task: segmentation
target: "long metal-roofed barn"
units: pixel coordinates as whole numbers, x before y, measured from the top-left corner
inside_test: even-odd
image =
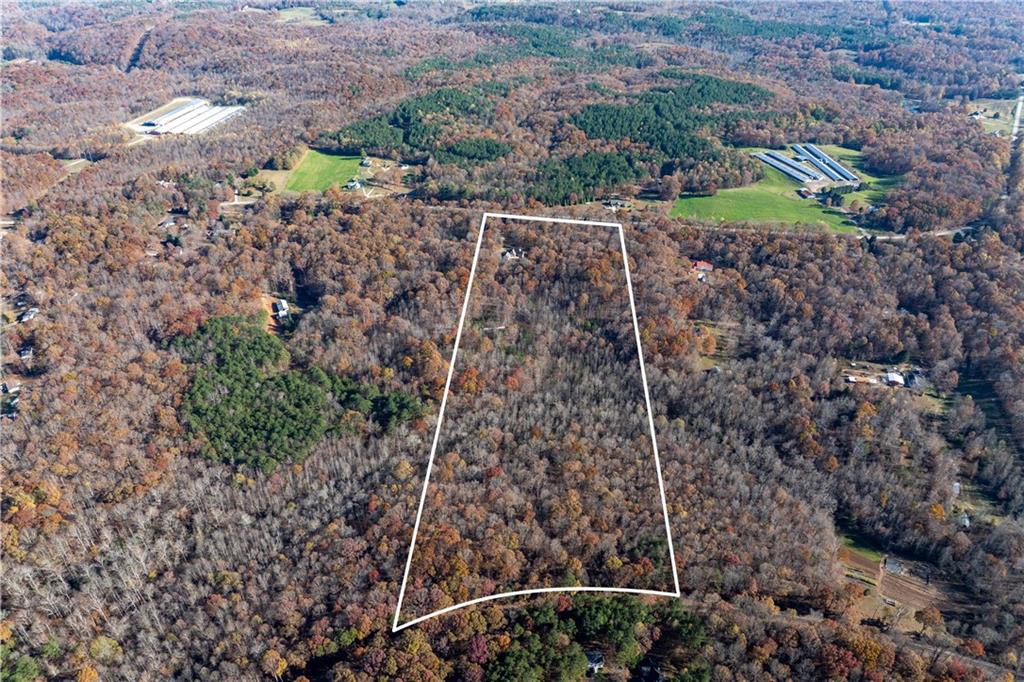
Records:
[[[798,159],[805,160],[827,176],[830,180],[837,181],[842,181],[846,179],[827,164],[820,160],[801,145],[793,144],[792,148]]]
[[[147,128],[151,128],[151,133],[156,135],[171,134],[198,134],[232,117],[242,111],[245,107],[237,106],[213,106],[208,101],[196,98],[187,102],[158,117],[144,123]]]
[[[802,146],[810,155],[808,158],[816,159],[827,166],[840,176],[842,180],[854,182],[860,180],[856,175],[836,161],[813,144],[808,143]]]
[[[163,128],[162,133],[177,133],[196,134],[203,131],[241,111],[242,107],[211,107],[194,112],[172,122]]]
[[[177,106],[160,116],[146,121],[142,124],[147,127],[152,127],[165,125],[173,120],[208,104],[205,100],[196,98],[183,103]]]
[[[753,156],[797,181],[802,183],[812,181],[821,180],[822,176],[811,168],[801,163],[795,161],[777,152],[771,151],[764,153],[756,152]]]

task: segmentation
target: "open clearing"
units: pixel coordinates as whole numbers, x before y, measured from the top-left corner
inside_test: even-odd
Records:
[[[887,620],[895,630],[903,632],[918,631],[921,625],[914,620],[914,612],[932,605],[945,613],[963,613],[971,610],[972,606],[969,598],[961,586],[937,577],[925,578],[933,569],[927,564],[889,555],[890,560],[895,560],[900,569],[899,574],[882,567],[883,555],[874,548],[860,544],[850,536],[840,536],[843,544],[837,556],[845,569],[845,578],[864,589],[864,594],[853,607],[859,619]]]
[[[328,24],[319,15],[316,9],[312,7],[290,7],[292,8],[282,9],[277,11],[277,21],[284,23],[292,23],[310,26],[320,26]]]
[[[814,224],[839,232],[855,232],[856,228],[846,216],[836,210],[826,208],[816,201],[800,198],[795,192],[801,186],[773,168],[765,167],[765,178],[749,186],[720,190],[713,196],[680,197],[675,203],[671,211],[671,217],[686,217],[727,222],[784,223],[794,225],[799,223]]]
[[[860,151],[835,145],[824,145],[817,145],[823,151],[853,170],[862,180],[870,185],[870,189],[852,192],[846,196],[846,206],[850,205],[856,200],[867,204],[876,206],[880,204],[887,192],[900,184],[903,180],[903,176],[876,176],[865,170],[863,155]]]
[[[346,191],[349,180],[357,179],[362,186],[351,191],[357,196],[369,198],[400,195],[409,192],[409,187],[403,182],[404,169],[398,164],[386,159],[369,157],[369,166],[362,165],[362,157],[339,155],[310,149],[305,151],[293,169],[283,170],[261,169],[250,184],[269,184],[269,191],[293,195],[305,191],[324,191],[335,185]],[[254,190],[244,189],[243,194],[251,196]]]
[[[1004,136],[1009,136],[1012,131],[1016,98],[1011,99],[979,99],[969,103],[968,107],[971,112],[978,111],[982,113],[978,120],[986,132],[993,133],[998,133]]]
[[[94,163],[84,158],[78,158],[80,159],[62,160],[61,162],[64,166],[63,170],[67,175],[80,173]]]
[[[292,172],[285,185],[285,190],[298,192],[305,191],[323,191],[334,185],[343,185],[354,177],[359,176],[361,156],[345,156],[329,154],[310,149],[298,166]]]
[[[694,319],[693,323],[697,329],[698,335],[709,334],[715,338],[714,351],[708,354],[702,353],[700,357],[701,368],[708,370],[717,367],[737,356],[739,349],[739,322],[722,320]]]
[[[802,186],[771,167],[765,167],[765,178],[749,186],[720,190],[713,196],[700,196],[682,197],[676,201],[671,211],[672,217],[684,217],[731,222],[741,222],[799,224],[815,224],[839,232],[853,233],[858,229],[847,215],[841,211],[827,207],[812,199],[801,199],[796,192]],[[901,182],[899,177],[879,177],[864,171],[862,155],[859,151],[833,145],[818,145],[821,149],[855,171],[872,188],[846,194],[846,205],[850,206],[856,200],[863,204],[876,205],[881,202],[886,192]],[[765,151],[758,147],[743,151]]]

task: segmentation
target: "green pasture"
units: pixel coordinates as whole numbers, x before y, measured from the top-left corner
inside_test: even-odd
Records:
[[[842,213],[825,207],[813,200],[801,199],[796,193],[800,185],[773,168],[765,167],[765,179],[745,187],[720,190],[713,196],[700,196],[682,197],[675,202],[671,212],[672,217],[684,217],[727,222],[754,222],[758,223],[815,224],[837,231],[855,231],[855,227]]]
[[[306,191],[323,191],[334,185],[344,186],[349,180],[359,175],[361,157],[329,154],[310,149],[300,164],[293,170],[288,178],[285,189],[289,191],[301,192]]]
[[[765,167],[765,178],[746,187],[719,190],[714,196],[684,196],[676,201],[671,211],[671,216],[730,222],[809,224],[840,232],[855,232],[856,228],[850,219],[842,212],[825,206],[812,199],[801,199],[796,192],[801,185],[773,168]],[[818,145],[821,149],[852,169],[866,182],[871,185],[870,189],[849,193],[846,197],[846,206],[851,205],[855,200],[872,205],[878,204],[887,192],[901,181],[901,177],[879,177],[864,171],[861,151],[832,145]],[[742,150],[751,153],[762,149],[751,148]]]

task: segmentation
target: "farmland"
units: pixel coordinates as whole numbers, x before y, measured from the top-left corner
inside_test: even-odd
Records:
[[[285,190],[298,192],[307,191],[323,191],[335,185],[343,185],[359,173],[360,165],[360,157],[328,154],[314,150],[310,150],[299,164],[289,176],[285,185]]]
[[[972,112],[976,111],[980,112],[979,123],[986,132],[1009,136],[1012,129],[1016,99],[986,99],[982,98],[969,103],[969,108]]]
[[[902,182],[902,176],[877,176],[865,170],[863,155],[860,151],[836,145],[818,145],[822,150],[852,170],[866,183],[870,185],[868,189],[857,191],[846,195],[846,205],[850,206],[855,201],[876,206],[883,200],[886,193]]]
[[[715,195],[683,197],[676,201],[671,211],[672,216],[732,222],[803,224],[817,225],[837,232],[853,232],[855,228],[851,221],[838,211],[827,209],[815,201],[802,199],[797,196],[796,191],[799,185],[774,169],[766,167],[764,179],[749,186],[718,191]]]
[[[773,168],[765,167],[765,178],[749,186],[722,190],[711,196],[684,196],[676,201],[671,211],[672,216],[731,222],[777,223],[818,225],[837,232],[855,232],[856,228],[851,219],[841,211],[827,207],[813,200],[801,199],[796,193],[800,185]],[[818,145],[822,150],[855,172],[871,187],[845,195],[845,206],[852,206],[856,204],[879,205],[886,193],[901,181],[899,176],[879,177],[865,171],[862,152],[834,145]]]
[[[284,23],[290,23],[308,26],[322,26],[327,24],[319,14],[315,8],[311,7],[299,6],[301,7],[291,7],[286,9],[282,9],[277,12],[277,21]]]

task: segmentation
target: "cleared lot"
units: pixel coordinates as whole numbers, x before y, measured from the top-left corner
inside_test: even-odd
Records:
[[[347,182],[359,174],[361,157],[329,154],[310,149],[301,162],[290,175],[285,186],[285,190],[298,192],[305,191],[323,191],[334,185],[344,186]]]

